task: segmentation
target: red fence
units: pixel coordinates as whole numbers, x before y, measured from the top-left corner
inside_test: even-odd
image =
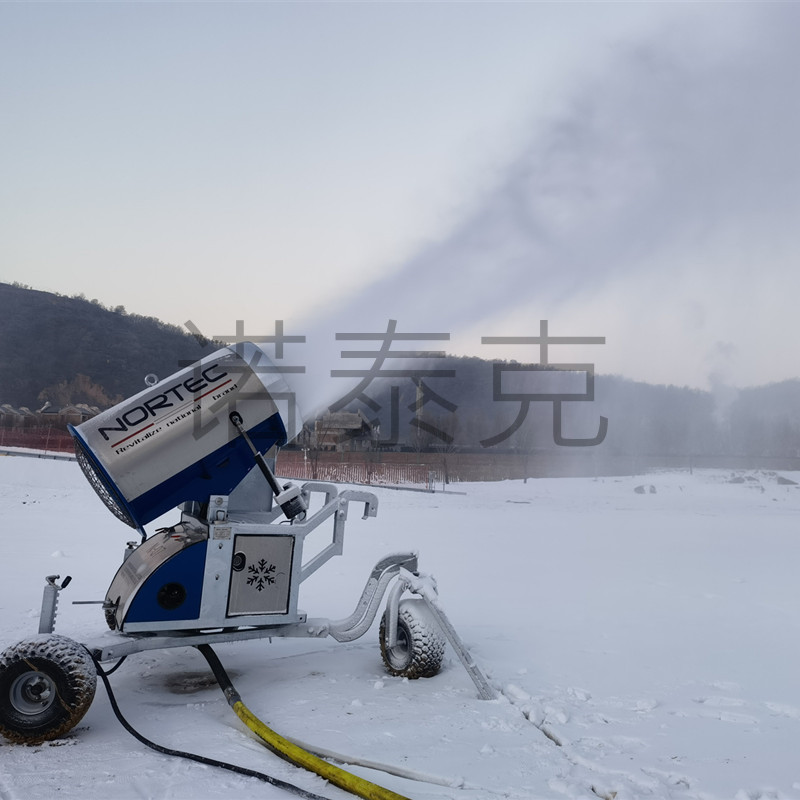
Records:
[[[469,481],[499,480],[524,477],[526,458],[513,454],[491,453],[431,453],[307,452],[296,450],[281,450],[277,460],[277,471],[282,476],[302,480],[314,480],[375,485],[395,485],[410,484],[421,486]]]
[[[352,483],[374,485],[387,485],[410,484],[429,486],[444,483],[444,472],[440,466],[421,464],[395,463],[385,462],[379,463],[363,462],[331,462],[315,463],[298,459],[286,459],[286,452],[279,455],[277,467],[282,476],[302,480],[319,480],[340,483]]]
[[[598,448],[562,448],[528,454],[500,453],[491,451],[472,453],[317,452],[286,449],[278,454],[277,473],[288,478],[374,485],[402,485],[429,486],[450,483],[492,481],[523,478],[613,475],[639,475],[655,469],[681,469],[702,468],[800,470],[800,459],[734,456],[674,456],[605,454]],[[73,440],[66,431],[51,427],[6,428],[0,426],[0,447],[18,447],[56,453],[74,453]]]
[[[64,430],[48,427],[10,428],[0,427],[0,447],[20,447],[46,451],[63,452],[73,452],[74,448],[72,437]]]

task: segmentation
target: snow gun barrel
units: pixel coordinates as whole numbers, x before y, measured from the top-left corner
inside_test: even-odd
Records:
[[[229,494],[256,464],[249,443],[261,454],[294,438],[301,425],[293,403],[294,396],[265,354],[254,344],[247,342],[223,348],[78,426],[70,426],[80,464],[88,480],[113,514],[137,530],[181,503],[189,501],[205,502],[213,494]],[[248,436],[242,437],[229,416],[235,412]]]

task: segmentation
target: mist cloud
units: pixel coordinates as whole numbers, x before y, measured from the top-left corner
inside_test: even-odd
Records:
[[[689,20],[662,32],[660,38],[619,49],[573,97],[562,114],[533,130],[527,147],[512,160],[494,188],[452,232],[418,253],[387,278],[375,282],[317,324],[320,329],[355,330],[357,325],[383,330],[389,317],[399,319],[401,329],[454,331],[534,306],[536,315],[613,289],[610,316],[623,315],[643,299],[625,293],[628,282],[652,281],[655,294],[680,303],[680,283],[692,277],[695,283],[690,309],[680,312],[697,320],[698,328],[719,323],[723,315],[746,314],[756,300],[747,285],[755,270],[781,270],[795,250],[793,230],[800,205],[800,116],[793,86],[800,56],[790,33],[800,21],[800,8],[780,6],[753,13],[747,35],[714,36],[707,30],[692,30]],[[709,330],[709,347],[726,335]]]

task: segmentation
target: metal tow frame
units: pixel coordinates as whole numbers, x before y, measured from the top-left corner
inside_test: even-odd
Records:
[[[364,635],[372,625],[391,583],[395,582],[388,595],[386,636],[389,647],[397,643],[397,620],[400,598],[406,592],[421,597],[470,676],[482,699],[495,699],[497,694],[476,664],[438,603],[435,580],[431,577],[419,573],[417,553],[404,552],[387,555],[374,566],[353,612],[345,619],[309,618],[296,608],[299,585],[330,559],[343,553],[344,530],[349,502],[364,502],[363,519],[377,516],[378,499],[373,493],[359,490],[339,491],[333,483],[307,482],[300,489],[306,505],[312,493],[324,494],[323,506],[306,518],[294,521],[289,525],[275,523],[282,511],[274,509],[266,513],[239,511],[234,496],[212,496],[209,501],[206,519],[202,521],[185,511],[181,520],[204,525],[213,539],[215,526],[232,526],[241,536],[249,533],[293,535],[297,543],[297,564],[292,567],[299,579],[292,589],[288,617],[294,621],[283,624],[272,614],[266,624],[258,624],[248,617],[230,626],[126,632],[109,632],[96,640],[84,644],[98,661],[105,662],[142,651],[276,637],[299,638],[322,638],[329,636],[340,642],[352,641]],[[39,633],[54,632],[60,591],[70,582],[68,577],[60,586],[56,583],[60,575],[47,576],[43,597]],[[330,542],[304,564],[300,564],[303,542],[308,533],[333,518],[333,534]]]

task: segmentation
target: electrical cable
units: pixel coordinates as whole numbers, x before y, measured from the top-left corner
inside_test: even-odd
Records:
[[[121,657],[117,663],[111,668],[107,670],[104,670],[105,676],[109,676],[115,672],[124,663],[127,658],[127,655]]]
[[[165,755],[184,758],[206,765],[216,767],[246,776],[256,778],[307,800],[329,800],[321,796],[269,775],[240,766],[183,751],[176,750],[159,745],[148,739],[134,729],[121,713],[108,678],[109,673],[105,671],[93,653],[87,649],[95,664],[98,673],[104,685],[114,714],[125,729],[135,738],[143,744],[156,751]],[[115,669],[120,665],[121,661],[113,668]]]
[[[207,643],[195,646],[206,659],[230,706],[247,727],[257,735],[273,753],[290,762],[316,773],[335,785],[365,800],[410,800],[405,797],[344,770],[322,759],[278,734],[263,723],[245,706],[216,654]]]

